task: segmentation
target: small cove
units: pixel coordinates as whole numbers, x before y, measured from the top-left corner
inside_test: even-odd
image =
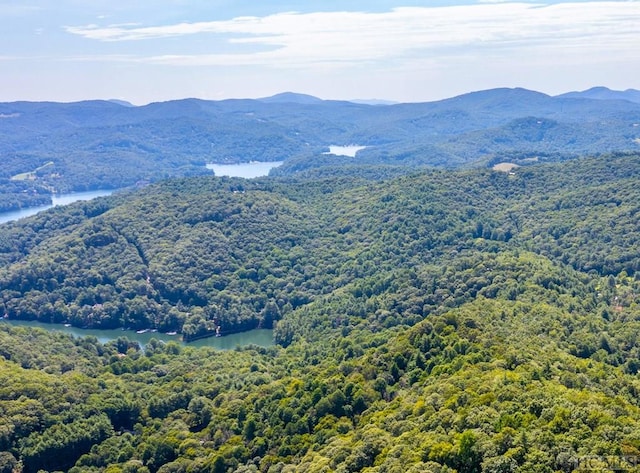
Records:
[[[343,146],[335,145],[329,145],[329,151],[322,154],[340,156],[355,157],[358,151],[368,148],[366,146],[354,145]]]
[[[93,190],[95,191],[78,192],[54,195],[51,196],[52,200],[52,204],[26,208],[18,210],[4,212],[0,212],[0,224],[21,219],[30,216],[59,205],[67,205],[74,202],[90,200],[98,197],[109,196],[116,190]]]
[[[0,319],[0,324],[4,323],[19,327],[30,327],[67,333],[77,338],[90,336],[94,336],[99,342],[103,344],[121,337],[125,337],[132,341],[138,342],[143,348],[152,338],[167,343],[173,341],[185,346],[196,347],[210,347],[220,350],[232,350],[239,346],[255,345],[266,347],[274,345],[273,338],[273,330],[267,329],[256,329],[245,332],[236,333],[220,337],[208,337],[187,343],[183,342],[179,335],[170,335],[165,333],[149,331],[139,333],[135,331],[118,329],[84,329],[58,324],[50,324],[33,321],[14,320]]]
[[[272,162],[255,162],[231,164],[220,164],[210,163],[206,165],[207,169],[212,170],[216,176],[240,177],[249,179],[268,175],[271,169],[279,166],[284,162],[280,161],[276,161]]]

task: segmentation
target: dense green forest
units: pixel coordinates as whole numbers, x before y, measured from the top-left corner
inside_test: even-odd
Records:
[[[144,350],[124,337],[109,343],[0,324],[0,471],[143,472],[403,472],[503,472],[636,471],[640,455],[640,311],[638,230],[640,155],[628,154],[517,168],[511,174],[487,170],[419,172],[407,175],[385,168],[354,178],[355,170],[249,181],[215,177],[169,180],[132,193],[78,203],[0,227],[0,298],[6,315],[85,326],[178,329],[188,338],[210,332],[218,324],[227,331],[274,325],[276,347],[248,347],[225,353],[152,341]]]
[[[419,305],[409,313],[417,320],[444,305],[461,303],[470,296],[465,288],[459,296],[454,288],[458,283],[441,270],[481,251],[491,254],[509,249],[530,251],[585,273],[616,276],[623,271],[632,276],[638,269],[636,219],[640,160],[636,154],[517,169],[514,175],[488,170],[458,172],[432,171],[386,179],[372,173],[357,179],[337,173],[329,177],[245,180],[213,177],[170,180],[137,192],[73,205],[0,227],[0,310],[10,318],[29,319],[97,328],[158,329],[162,331],[181,331],[187,339],[213,333],[218,326],[225,333],[260,327],[272,328],[274,322],[314,301],[349,293],[414,290],[415,294],[400,294]],[[482,290],[496,292],[489,279],[479,275],[472,296]]]

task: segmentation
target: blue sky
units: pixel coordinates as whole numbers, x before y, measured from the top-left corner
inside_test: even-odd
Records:
[[[14,1],[0,0],[0,101],[29,100],[73,101],[97,98],[118,98],[138,104],[188,97],[215,99],[268,96],[288,90],[330,99],[384,99],[407,102],[436,100],[475,90],[499,87],[523,87],[551,94],[603,85],[615,89],[640,88],[640,1],[580,1],[516,2],[493,0],[445,2],[394,1],[276,0],[271,2],[236,0],[26,0]]]

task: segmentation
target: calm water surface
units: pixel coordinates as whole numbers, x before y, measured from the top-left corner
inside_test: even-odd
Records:
[[[95,191],[80,192],[55,195],[52,196],[52,203],[53,204],[27,208],[15,211],[4,212],[0,212],[0,224],[7,222],[16,220],[30,216],[58,205],[66,205],[78,201],[84,201],[93,199],[97,197],[101,197],[111,195],[115,190],[97,190]]]
[[[249,178],[267,176],[270,170],[281,165],[283,161],[278,161],[276,162],[256,162],[233,164],[215,164],[211,163],[206,165],[208,169],[213,170],[216,176],[223,176]]]
[[[329,152],[323,154],[328,154],[340,156],[355,157],[357,152],[366,148],[366,146],[354,145],[343,146],[333,145],[329,145]]]
[[[144,346],[153,338],[164,342],[175,341],[185,346],[200,347],[210,347],[221,350],[230,350],[240,346],[255,345],[266,347],[274,345],[273,338],[273,330],[259,329],[218,337],[209,337],[185,344],[178,335],[168,335],[163,333],[150,331],[143,333],[118,329],[111,330],[83,329],[56,324],[49,324],[32,321],[10,320],[0,319],[0,323],[10,324],[14,326],[35,327],[51,331],[57,331],[70,334],[76,337],[94,336],[103,344],[121,337],[125,337]]]

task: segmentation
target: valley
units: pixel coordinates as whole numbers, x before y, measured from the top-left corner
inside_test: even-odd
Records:
[[[87,106],[100,110],[99,119],[86,111],[82,121],[107,143],[106,123],[137,150],[120,155],[108,147],[72,153],[59,179],[71,189],[83,168],[104,186],[144,179],[144,185],[96,199],[74,202],[0,225],[0,316],[0,412],[0,472],[184,473],[403,472],[461,473],[635,471],[640,453],[640,227],[640,153],[628,144],[635,136],[636,104],[598,98],[554,98],[516,88],[457,97],[441,103],[373,106],[305,100],[310,103],[190,101],[135,107],[98,103],[64,106],[69,120]],[[262,146],[263,163],[282,165],[251,179],[212,174],[206,141],[217,135],[219,149],[237,150],[219,161],[245,169],[244,158]],[[15,139],[24,149],[3,164],[10,185],[35,185],[27,195],[49,197],[36,188],[62,160],[36,172],[36,181],[12,181],[17,164],[35,170],[39,144]],[[198,134],[213,113],[239,131],[249,116],[261,118],[243,142],[217,128],[206,139]],[[78,145],[90,135],[50,129],[52,148]],[[16,121],[31,107],[48,118],[48,105],[1,105],[0,113]],[[356,157],[327,155],[327,143],[361,143]],[[596,123],[583,121],[586,111],[611,120],[611,128],[592,133]],[[180,132],[191,151],[189,166],[172,147]],[[172,110],[176,134],[160,133],[166,110]],[[126,112],[146,119],[123,127]],[[302,138],[279,133],[295,124]],[[103,153],[99,166],[83,156]]]
[[[640,0],[467,1],[119,1],[0,1],[0,215],[0,473],[640,473]]]

